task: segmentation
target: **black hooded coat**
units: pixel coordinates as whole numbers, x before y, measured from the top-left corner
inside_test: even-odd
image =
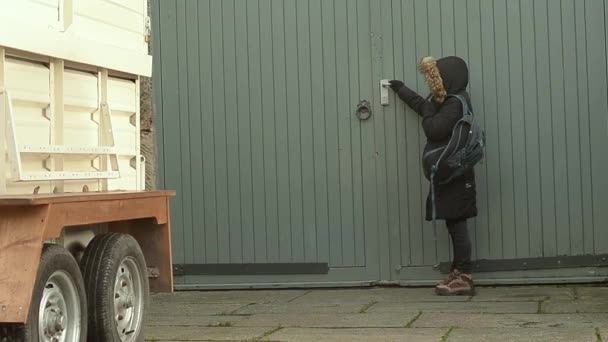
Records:
[[[438,96],[433,96],[431,100],[427,100],[403,84],[397,91],[399,97],[411,108],[422,117],[422,125],[427,141],[424,151],[427,152],[446,145],[450,138],[454,127],[457,121],[463,117],[463,111],[462,104],[457,98],[448,96],[442,101],[438,100]],[[441,185],[435,184],[435,190],[436,219],[451,220],[462,220],[477,216],[475,173],[473,169],[469,169],[463,176],[454,179],[449,183]],[[470,104],[470,97],[466,89],[469,80],[467,64],[458,57],[451,56],[436,60],[436,65],[440,75],[439,84],[443,84],[443,94],[452,95],[456,94],[464,96]],[[426,206],[426,217],[428,221],[432,220],[432,198],[429,190]]]

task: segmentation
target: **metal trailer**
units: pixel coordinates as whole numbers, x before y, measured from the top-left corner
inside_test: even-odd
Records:
[[[151,76],[151,57],[148,50],[150,28],[146,0],[113,1],[109,0],[0,0],[0,341],[37,341],[60,342],[92,341],[115,342],[143,341],[144,318],[149,292],[172,292],[173,286],[169,201],[174,191],[145,191],[145,161],[141,151],[140,76]]]

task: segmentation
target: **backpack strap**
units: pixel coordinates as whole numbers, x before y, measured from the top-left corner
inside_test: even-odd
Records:
[[[447,97],[454,97],[458,99],[461,103],[463,107],[463,115],[473,115],[467,100],[464,97],[464,96],[457,94],[448,94]]]

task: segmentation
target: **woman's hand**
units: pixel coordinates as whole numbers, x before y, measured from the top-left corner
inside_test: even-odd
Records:
[[[389,80],[390,87],[393,91],[398,92],[404,85],[405,84],[401,81],[397,80],[391,80],[390,82]]]

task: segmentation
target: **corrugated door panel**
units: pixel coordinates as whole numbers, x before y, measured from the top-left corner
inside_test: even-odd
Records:
[[[428,54],[438,57],[456,53],[468,61],[470,68],[470,90],[476,115],[487,134],[487,159],[477,167],[479,217],[469,223],[474,246],[474,257],[480,259],[494,259],[601,253],[607,250],[608,234],[598,228],[605,219],[607,185],[604,178],[608,165],[601,151],[607,142],[606,55],[604,3],[600,1],[542,1],[522,2],[509,0],[440,2],[436,1],[388,0],[382,2],[382,10],[391,19],[383,31],[384,71],[387,77],[394,75],[426,94],[428,90],[416,70],[416,61]],[[441,222],[437,243],[432,237],[432,228],[422,222],[428,183],[420,176],[419,159],[423,142],[418,118],[400,103],[383,111],[388,121],[386,135],[388,199],[399,203],[399,209],[388,204],[389,229],[399,221],[401,238],[400,251],[392,253],[394,259],[399,253],[402,266],[428,266],[449,259],[445,228]],[[406,213],[407,222],[396,217]],[[399,160],[406,157],[407,164]]]
[[[159,50],[162,105],[164,187],[178,189],[179,196],[173,203],[174,255],[176,264],[326,262],[336,268],[365,268],[366,264],[364,185],[375,180],[363,178],[374,167],[373,138],[363,130],[373,125],[371,121],[362,122],[354,114],[359,100],[372,101],[378,87],[371,84],[370,14],[368,1],[297,1],[293,0],[209,1],[158,1],[161,46]]]

